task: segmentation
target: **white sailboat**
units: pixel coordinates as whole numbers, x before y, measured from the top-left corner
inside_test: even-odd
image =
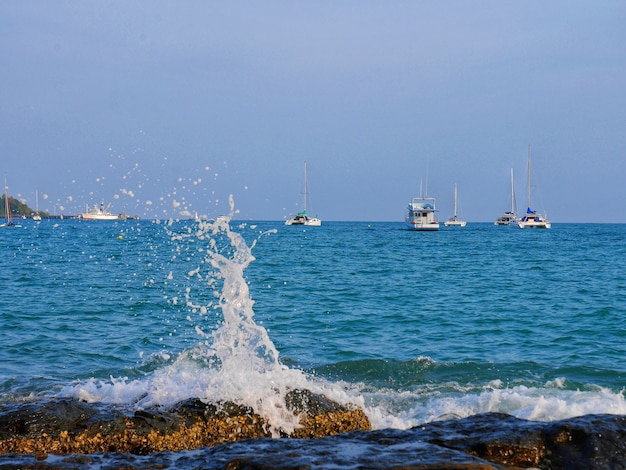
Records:
[[[312,217],[307,214],[307,200],[308,192],[307,169],[306,162],[304,162],[304,199],[303,210],[292,216],[285,222],[285,225],[293,225],[316,226],[321,226],[322,222],[318,217]]]
[[[530,144],[528,150],[528,174],[527,197],[528,203],[526,212],[518,221],[518,226],[521,228],[543,228],[547,229],[551,228],[551,222],[547,219],[546,215],[541,215],[536,211],[531,209],[531,159]]]
[[[39,214],[38,203],[38,190],[36,190],[36,208],[35,213],[32,218],[36,221],[41,221],[41,215]]]
[[[14,222],[13,223],[13,218],[11,212],[7,182],[5,177],[5,193],[4,197],[5,201],[5,223],[1,224],[0,223],[0,227],[19,227],[20,225]]]
[[[513,168],[511,168],[511,210],[506,212],[495,220],[494,225],[498,226],[514,224],[518,221],[516,202],[514,186],[514,181]]]
[[[454,189],[454,209],[453,216],[444,223],[445,226],[454,226],[465,227],[467,222],[464,220],[458,218],[457,211],[457,185],[455,182]]]

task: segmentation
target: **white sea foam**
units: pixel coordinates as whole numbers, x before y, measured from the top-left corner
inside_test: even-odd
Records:
[[[366,411],[375,429],[393,428],[404,429],[434,421],[467,417],[477,414],[491,412],[505,413],[523,419],[535,421],[552,421],[590,414],[626,414],[626,402],[623,391],[617,393],[605,388],[598,387],[597,390],[565,390],[555,387],[536,387],[519,386],[503,389],[490,387],[478,393],[437,393],[407,392],[395,393],[389,392],[366,395]]]

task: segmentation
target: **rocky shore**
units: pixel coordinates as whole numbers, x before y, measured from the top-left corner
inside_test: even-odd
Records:
[[[248,408],[231,403],[207,404],[199,400],[187,400],[167,410],[148,410],[131,412],[100,405],[93,405],[71,400],[62,400],[4,405],[0,406],[0,468],[20,468],[43,469],[91,467],[106,468],[270,468],[285,469],[308,468],[397,468],[430,469],[455,468],[478,469],[525,468],[560,469],[626,469],[626,417],[614,415],[591,415],[548,423],[520,420],[508,415],[490,413],[457,420],[434,422],[408,430],[371,430],[369,421],[361,409],[343,406],[302,389],[288,394],[286,406],[300,417],[301,427],[281,439],[271,438],[267,423]]]
[[[182,402],[167,410],[158,409],[129,412],[108,406],[94,405],[67,399],[44,402],[24,403],[0,406],[0,454],[14,453],[59,454],[88,454],[102,452],[128,453],[142,455],[163,451],[171,452],[195,449],[240,440],[272,436],[269,424],[249,408],[230,402],[212,404],[193,399]],[[302,438],[313,438],[343,433],[355,430],[370,430],[370,423],[362,410],[343,406],[305,390],[293,390],[286,395],[286,408],[298,416],[301,426],[290,434],[282,433],[281,437]]]

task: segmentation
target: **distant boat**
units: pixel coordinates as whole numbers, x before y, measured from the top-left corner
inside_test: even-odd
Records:
[[[444,223],[445,226],[454,226],[465,227],[467,222],[463,220],[458,218],[457,213],[457,185],[455,182],[454,189],[454,209],[453,216]]]
[[[436,209],[435,198],[427,197],[415,197],[417,198],[412,198],[408,206],[408,213],[405,218],[405,221],[409,229],[416,231],[435,231],[439,230],[440,226],[439,222],[435,218],[435,213]]]
[[[96,205],[90,209],[87,205],[86,212],[81,214],[81,218],[87,220],[118,220],[120,216],[113,214],[109,211],[110,204],[105,207],[103,202],[101,202],[100,206]]]
[[[318,217],[312,217],[307,214],[307,201],[308,191],[307,170],[306,161],[304,164],[304,199],[303,210],[292,216],[285,222],[285,225],[293,225],[316,226],[321,226],[322,222]]]
[[[551,228],[551,223],[545,215],[541,215],[536,211],[531,209],[531,197],[530,193],[531,185],[531,159],[530,144],[528,150],[528,178],[527,193],[528,203],[526,212],[518,221],[518,226],[521,228],[543,228],[547,229]]]
[[[20,225],[14,222],[13,223],[13,218],[11,212],[7,182],[5,177],[5,223],[1,224],[0,223],[0,227],[19,227]]]
[[[34,219],[32,220],[38,221],[42,220],[40,213],[39,215],[38,202],[38,191],[36,191],[36,209],[35,213],[32,218]]]
[[[511,168],[511,210],[506,212],[495,220],[494,224],[495,226],[504,225],[508,225],[517,223],[519,219],[517,215],[516,201],[514,187],[514,183],[513,168]]]
[[[415,231],[438,231],[440,227],[439,221],[435,219],[436,205],[435,198],[422,195],[421,184],[420,187],[420,197],[412,198],[408,206],[408,212],[405,218],[405,222],[409,229]]]

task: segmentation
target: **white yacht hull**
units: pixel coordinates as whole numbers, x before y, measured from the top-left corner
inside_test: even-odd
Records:
[[[440,229],[440,225],[438,222],[428,223],[422,223],[414,222],[416,223],[406,222],[407,225],[410,230],[417,231],[437,231]]]
[[[291,225],[314,226],[322,226],[322,220],[316,217],[311,217],[305,216],[299,215],[301,216],[294,216],[286,221],[285,225],[291,226]]]
[[[444,223],[445,226],[447,227],[452,226],[465,227],[467,223],[466,222],[466,221],[455,219],[453,220],[449,220]]]
[[[550,222],[545,220],[535,221],[523,221],[519,220],[518,223],[519,228],[532,228],[549,229],[551,228],[551,224]]]

